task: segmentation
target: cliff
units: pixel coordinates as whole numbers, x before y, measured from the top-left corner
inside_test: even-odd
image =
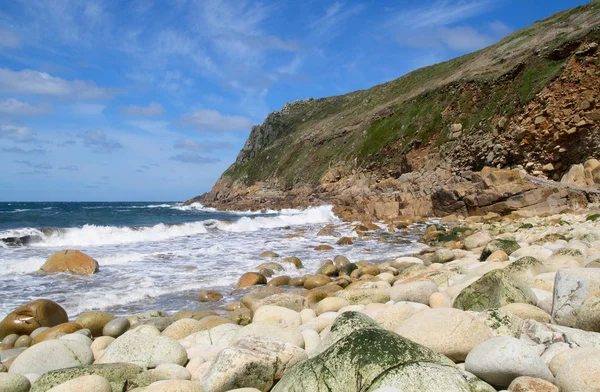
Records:
[[[248,209],[292,207],[329,203],[336,205],[338,213],[348,218],[365,217],[381,219],[405,215],[479,214],[499,208],[485,208],[519,194],[500,196],[487,204],[464,199],[490,188],[479,172],[485,167],[504,169],[520,168],[537,177],[561,180],[573,165],[580,164],[592,157],[600,157],[600,60],[598,46],[600,39],[600,0],[559,13],[516,32],[494,45],[474,53],[415,71],[391,82],[341,96],[292,102],[267,117],[262,125],[255,126],[235,163],[225,171],[210,192],[189,201],[225,209]],[[587,164],[586,175],[590,178],[592,168]],[[596,188],[593,181],[585,185]]]

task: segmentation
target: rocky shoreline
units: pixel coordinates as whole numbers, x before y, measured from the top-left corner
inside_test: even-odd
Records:
[[[455,214],[436,221],[408,218],[354,224],[355,237],[341,237],[335,224],[323,227],[319,234],[333,245],[321,245],[314,249],[326,258],[319,270],[306,275],[300,258],[282,257],[266,249],[262,256],[266,261],[241,276],[233,293],[203,291],[198,300],[210,303],[216,310],[182,310],[172,315],[158,310],[117,318],[105,312],[86,312],[71,320],[61,305],[42,298],[13,311],[0,324],[0,391],[18,392],[203,391],[406,391],[600,391],[600,207],[590,203],[586,209],[568,210],[536,216],[513,213],[505,217],[490,211],[484,216],[463,217]],[[420,234],[424,249],[417,254],[377,263],[346,259],[342,248],[366,239],[391,242]],[[98,267],[84,254],[63,252],[71,257],[64,264],[54,254],[43,268],[78,273],[93,273]],[[291,268],[298,271],[294,276],[282,275]],[[80,263],[92,266],[82,270]]]

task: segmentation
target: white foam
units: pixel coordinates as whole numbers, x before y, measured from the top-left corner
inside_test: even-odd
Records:
[[[25,274],[38,271],[45,262],[45,259],[40,257],[32,257],[25,259],[21,259],[16,262],[11,261],[9,262],[3,262],[0,259],[0,276],[6,275],[17,274]]]
[[[239,232],[258,231],[262,229],[277,228],[290,226],[321,223],[337,221],[339,219],[332,213],[332,206],[321,206],[319,207],[311,207],[304,210],[295,210],[289,209],[280,211],[280,215],[264,217],[243,217],[234,222],[230,222],[216,221],[215,224],[218,229],[231,232]]]

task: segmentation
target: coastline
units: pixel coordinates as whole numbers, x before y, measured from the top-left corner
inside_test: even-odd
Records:
[[[590,204],[586,209],[528,217],[515,214],[503,217],[492,212],[483,217],[448,216],[437,220],[414,219],[328,224],[320,227],[323,241],[317,253],[328,259],[316,270],[303,268],[301,259],[276,255],[265,245],[262,264],[249,271],[242,271],[235,291],[198,293],[214,310],[183,310],[171,315],[159,310],[117,318],[102,312],[88,312],[69,322],[65,317],[43,333],[30,331],[37,343],[29,348],[11,348],[17,341],[13,335],[3,336],[2,361],[14,379],[27,375],[35,391],[45,391],[64,382],[87,385],[93,375],[95,382],[124,385],[121,390],[168,391],[177,388],[194,391],[225,391],[248,386],[264,391],[324,390],[338,381],[316,370],[323,360],[339,364],[346,383],[365,369],[354,369],[346,355],[361,357],[369,345],[387,344],[404,348],[401,355],[395,354],[395,367],[408,369],[403,374],[390,372],[385,355],[370,359],[372,386],[394,386],[405,391],[426,381],[428,390],[436,390],[436,377],[456,380],[445,390],[492,391],[508,388],[510,383],[534,383],[565,390],[597,376],[589,371],[595,350],[600,350],[600,325],[593,310],[600,291],[600,225],[598,204]],[[420,239],[420,252],[372,263],[344,258],[344,250],[367,241],[403,241],[409,236]],[[77,366],[78,371],[63,369],[59,351],[42,360],[38,356],[50,345],[73,344],[84,354],[66,367]],[[348,354],[334,350],[338,345],[353,347],[361,333],[373,340]],[[126,368],[131,372],[117,380],[105,371]],[[350,224],[356,236],[346,238],[335,232]],[[420,382],[410,374],[422,374],[425,368],[429,376]],[[408,371],[411,362],[423,368]],[[526,357],[528,365],[514,369]],[[509,344],[511,353],[498,348]],[[576,315],[563,309],[577,309]],[[285,277],[286,269],[296,272]],[[5,319],[0,330],[7,331]],[[134,353],[125,347],[137,347]]]

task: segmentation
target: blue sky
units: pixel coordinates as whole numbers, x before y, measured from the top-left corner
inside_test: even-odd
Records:
[[[337,95],[389,81],[419,67],[436,63],[485,47],[513,31],[561,10],[586,3],[574,0],[511,0],[301,1],[143,0],[133,1],[15,0],[0,3],[0,201],[37,201],[184,200],[209,190],[221,173],[234,161],[253,124],[260,124],[267,114],[294,100]]]

